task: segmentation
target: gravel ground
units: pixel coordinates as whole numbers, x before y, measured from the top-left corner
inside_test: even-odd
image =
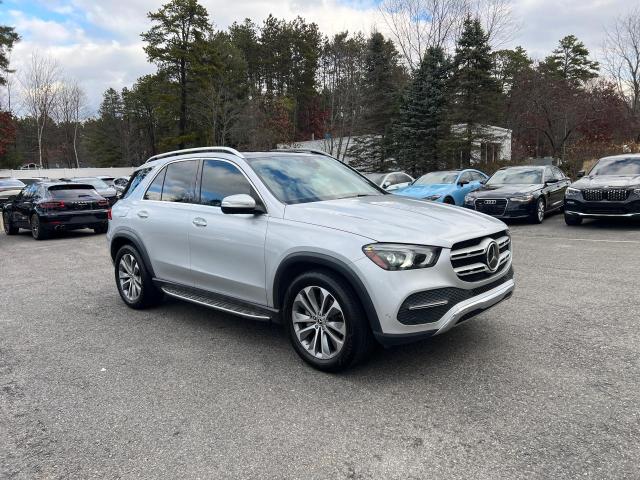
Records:
[[[640,307],[640,226],[594,223],[570,229],[557,214],[540,226],[513,224],[517,288],[513,298],[445,335],[421,343],[377,352],[370,362],[341,375],[320,374],[300,362],[278,327],[235,318],[174,300],[143,313],[125,308],[116,291],[104,237],[78,231],[46,242],[34,242],[27,232],[10,238],[0,232],[0,276],[4,287],[0,292],[0,478],[256,478],[353,479],[640,478],[640,336],[638,327]]]

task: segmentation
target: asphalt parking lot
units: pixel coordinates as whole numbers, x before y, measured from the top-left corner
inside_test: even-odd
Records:
[[[170,300],[157,309],[141,312],[127,309],[117,294],[104,236],[82,231],[43,242],[32,241],[29,231],[13,237],[0,234],[0,478],[258,478],[353,479],[640,478],[640,434],[640,225],[590,223],[570,229],[559,214],[538,225],[512,225],[517,285],[513,298],[444,335],[421,343],[377,352],[370,362],[338,376],[316,372],[301,362],[278,327],[227,316],[197,306]]]

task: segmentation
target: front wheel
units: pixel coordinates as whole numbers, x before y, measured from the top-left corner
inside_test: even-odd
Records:
[[[289,288],[285,297],[284,319],[293,347],[301,358],[315,368],[323,371],[334,372],[346,369],[365,359],[372,351],[374,344],[373,336],[365,314],[355,293],[347,282],[329,270],[315,270],[303,274],[294,280]]]
[[[3,213],[3,224],[4,230],[7,235],[15,235],[19,232],[19,228],[14,226],[11,221],[9,212],[5,211]]]
[[[456,204],[455,200],[451,197],[446,197],[443,201],[443,203],[451,205],[456,205]]]
[[[544,221],[545,215],[546,206],[544,198],[540,197],[537,201],[535,206],[535,210],[531,216],[532,222],[536,224],[540,224]]]

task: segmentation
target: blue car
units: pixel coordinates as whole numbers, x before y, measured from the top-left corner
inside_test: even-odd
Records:
[[[461,206],[464,205],[464,199],[465,195],[482,187],[483,183],[488,179],[487,175],[477,170],[471,169],[455,170],[431,172],[422,176],[406,187],[393,191],[394,194],[415,198],[434,201]]]

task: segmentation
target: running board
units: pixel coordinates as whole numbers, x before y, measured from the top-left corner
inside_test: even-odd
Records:
[[[277,314],[277,311],[233,299],[219,294],[197,290],[172,284],[168,284],[163,282],[158,282],[163,292],[172,297],[214,309],[220,311],[256,320],[269,321]]]

